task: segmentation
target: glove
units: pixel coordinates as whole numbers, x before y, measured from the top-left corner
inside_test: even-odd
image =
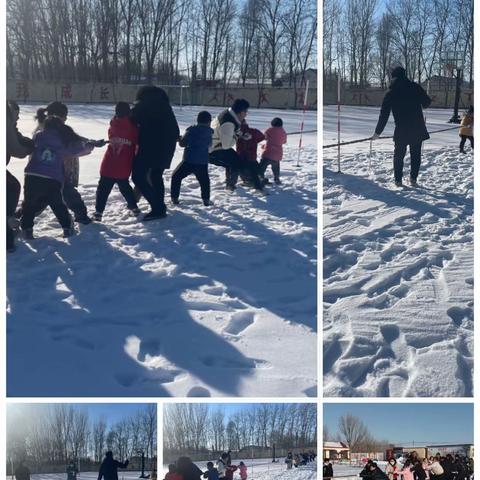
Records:
[[[376,140],[380,138],[380,135],[375,132],[372,136],[371,138],[372,140]]]
[[[246,132],[247,133],[244,133],[241,137],[243,140],[248,141],[252,139],[252,135],[250,133]]]
[[[94,147],[99,148],[104,146],[109,142],[101,138],[101,140],[92,140],[88,142],[94,146]]]

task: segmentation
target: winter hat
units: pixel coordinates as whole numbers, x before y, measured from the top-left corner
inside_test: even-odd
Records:
[[[399,66],[393,68],[391,74],[392,78],[406,78],[406,71],[403,67]]]
[[[271,126],[274,127],[283,127],[283,122],[281,118],[277,117],[275,117],[271,122]]]

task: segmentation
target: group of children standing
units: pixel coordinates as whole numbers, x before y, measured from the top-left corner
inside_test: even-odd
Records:
[[[139,150],[148,130],[143,114],[143,123],[136,120],[138,116],[127,102],[116,103],[114,116],[111,120],[108,132],[108,141],[101,140],[95,141],[82,137],[66,124],[68,109],[65,104],[56,101],[37,111],[38,125],[34,133],[29,161],[25,169],[24,198],[22,206],[17,216],[21,218],[20,225],[25,238],[33,239],[34,219],[49,205],[63,229],[64,238],[74,234],[73,221],[68,209],[74,211],[74,221],[85,224],[92,222],[78,190],[79,157],[90,154],[93,149],[109,144],[101,163],[93,220],[101,221],[111,190],[117,185],[127,204],[127,209],[135,216],[141,214],[137,203],[142,195],[153,205],[147,190],[156,186],[153,180],[155,169],[150,168],[148,189],[140,180],[136,183],[135,166],[142,161]],[[235,134],[239,173],[245,183],[249,183],[248,172],[254,172],[262,181],[262,185],[270,182],[264,176],[269,165],[272,169],[274,183],[280,184],[280,163],[287,138],[281,118],[274,118],[265,133],[251,127],[243,120],[241,127]],[[214,132],[211,127],[212,117],[208,111],[201,111],[197,117],[197,123],[187,128],[184,135],[174,139],[184,149],[183,160],[174,171],[171,178],[170,196],[173,204],[179,204],[182,179],[194,174],[200,184],[201,196],[204,206],[210,206],[210,182],[208,170]],[[164,217],[166,212],[155,212],[151,212],[143,217],[144,221]],[[260,162],[257,161],[257,147],[264,141]],[[163,167],[160,171],[161,199],[163,204]],[[133,173],[132,179],[138,188],[133,189],[129,180]]]

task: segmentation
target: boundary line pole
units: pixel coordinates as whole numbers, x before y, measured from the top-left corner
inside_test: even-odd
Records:
[[[298,149],[298,153],[296,167],[300,167],[300,158],[302,146],[303,137],[304,123],[305,115],[308,104],[307,101],[309,86],[309,80],[306,81],[304,100],[303,104],[303,108],[302,119],[300,130],[300,136]]]

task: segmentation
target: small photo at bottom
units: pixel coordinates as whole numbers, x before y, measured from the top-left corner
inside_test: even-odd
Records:
[[[7,479],[24,480],[130,480],[141,478],[157,479],[157,404],[150,403],[7,403],[7,412],[6,468]]]
[[[436,403],[324,403],[323,408],[323,479],[347,480],[473,480],[474,464],[474,403]]]
[[[312,403],[168,403],[163,406],[163,464],[160,468],[159,478],[167,480],[264,480],[317,480],[317,405]]]

